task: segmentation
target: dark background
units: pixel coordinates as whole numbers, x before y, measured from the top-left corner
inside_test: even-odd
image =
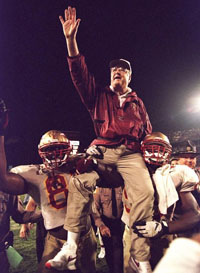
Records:
[[[86,56],[87,63],[97,79],[104,84],[109,84],[109,73],[108,64],[111,59],[118,58],[125,58],[131,62],[133,70],[133,77],[131,86],[144,101],[152,123],[154,131],[160,131],[179,130],[200,127],[200,113],[193,113],[190,109],[190,98],[200,96],[200,0],[132,0],[128,1],[98,0],[76,0],[72,1],[56,0],[0,0],[0,95],[6,102],[10,110],[10,123],[6,135],[8,162],[13,165],[20,164],[34,163],[40,160],[37,154],[37,145],[42,134],[48,130],[55,129],[80,132],[82,147],[86,147],[94,137],[93,127],[88,113],[81,101],[72,84],[69,74],[66,59],[67,54],[65,41],[58,16],[63,15],[64,9],[70,5],[77,8],[77,16],[81,21],[77,37],[80,51]]]

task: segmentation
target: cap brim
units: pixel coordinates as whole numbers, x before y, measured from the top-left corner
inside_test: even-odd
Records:
[[[110,68],[115,67],[121,67],[127,69],[131,71],[131,68],[129,64],[128,63],[128,62],[118,59],[114,60],[112,60],[109,64],[109,66]]]

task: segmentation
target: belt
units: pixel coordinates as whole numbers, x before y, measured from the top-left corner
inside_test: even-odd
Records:
[[[138,150],[140,146],[140,143],[138,139],[134,137],[123,137],[123,136],[116,138],[110,138],[102,137],[98,136],[97,139],[100,140],[110,141],[112,143],[100,144],[96,144],[98,145],[102,145],[102,146],[114,148],[119,146],[123,144],[127,146],[133,144],[131,145],[136,147],[134,148]]]
[[[67,231],[62,227],[64,226],[60,226],[55,228],[47,231],[50,233],[48,234],[52,235],[52,236],[62,240],[67,240]]]
[[[58,239],[63,240],[67,240],[67,230],[64,229],[63,226],[58,226],[60,227],[57,227],[53,229],[48,230],[49,234]],[[84,232],[81,232],[80,237],[81,237],[88,233],[88,230]]]

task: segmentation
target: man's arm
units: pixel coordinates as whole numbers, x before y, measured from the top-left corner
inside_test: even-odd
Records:
[[[191,192],[182,192],[181,194],[180,192],[180,197],[182,204],[182,209],[183,213],[178,220],[166,222],[167,221],[156,222],[158,221],[150,221],[139,223],[135,223],[133,229],[135,233],[142,237],[156,238],[160,237],[165,234],[173,234],[187,231],[193,228],[199,223],[200,223],[200,211],[197,203]]]
[[[148,134],[152,133],[152,127],[148,114],[146,110],[146,108],[142,100],[140,98],[139,102],[140,100],[140,112],[144,127],[144,131],[143,134],[142,139]]]
[[[66,40],[68,55],[67,62],[68,60],[69,69],[73,83],[80,96],[82,101],[91,112],[94,107],[94,100],[96,97],[96,82],[94,77],[88,70],[87,65],[85,61],[85,57],[79,53],[76,36],[80,22],[80,19],[76,19],[76,9],[71,7],[67,7],[69,8],[65,10],[65,17],[59,16],[59,18],[63,28],[63,32]]]
[[[35,212],[33,209],[32,211],[24,210],[21,199],[17,196],[15,197],[14,198],[14,202],[12,211],[12,215],[11,215],[14,221],[21,224],[22,223],[27,223],[31,222],[33,223],[38,222],[41,218],[41,213],[39,212]]]
[[[42,217],[41,212],[38,213],[38,212],[35,213],[37,206],[33,198],[31,197],[30,197],[25,209],[26,212],[23,219],[23,222],[26,222],[26,224],[22,224],[21,227],[19,234],[19,237],[23,239],[27,240],[30,234],[30,230],[33,228],[33,224],[31,223],[27,223],[27,219],[31,221],[29,222],[35,222],[41,219]]]
[[[26,193],[25,180],[20,175],[12,173],[7,172],[7,163],[5,154],[4,143],[4,136],[0,136],[0,190],[1,190],[8,193],[13,194],[19,195],[17,194],[22,194]]]
[[[4,135],[6,128],[8,124],[8,111],[6,108],[4,101],[0,98],[0,190],[1,190],[8,193],[15,194],[24,194],[25,192],[25,181],[20,175],[9,173],[7,171],[7,163],[4,145]]]
[[[200,211],[197,203],[194,197],[191,192],[182,192],[181,194],[180,192],[180,197],[182,205],[182,209],[183,213],[178,220],[174,221],[172,221],[168,223],[169,233],[173,233],[182,232],[189,230],[195,227],[200,221]]]
[[[62,16],[59,16],[59,18],[63,28],[63,32],[66,39],[66,41],[68,52],[69,57],[73,57],[78,55],[79,53],[79,51],[76,38],[77,33],[80,22],[80,19],[76,19],[76,9],[69,6],[65,11],[65,18],[64,20]]]
[[[102,214],[101,209],[102,211],[101,204],[101,200],[100,195],[99,188],[97,188],[93,195],[94,197],[94,201],[92,209],[92,216],[94,220],[95,224],[99,229],[100,233],[102,236],[111,237],[110,229],[106,226],[102,220],[101,216]]]

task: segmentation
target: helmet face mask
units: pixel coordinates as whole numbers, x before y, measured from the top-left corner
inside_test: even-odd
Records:
[[[145,162],[151,165],[155,165],[160,166],[168,162],[169,161],[172,150],[171,146],[167,137],[163,134],[159,132],[156,132],[146,136],[141,144],[141,148]]]
[[[38,150],[39,154],[42,159],[44,164],[45,164],[46,168],[51,169],[51,170],[56,169],[60,167],[67,162],[70,152],[71,154],[72,148],[70,142],[65,135],[65,134],[59,131],[52,130],[47,132],[47,133],[43,135],[38,146]]]

